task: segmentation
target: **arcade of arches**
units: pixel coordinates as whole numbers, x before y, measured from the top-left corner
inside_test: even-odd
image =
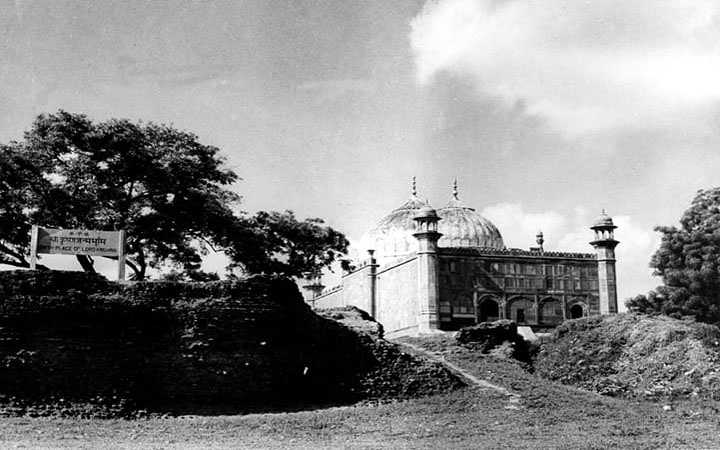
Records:
[[[441,329],[451,330],[481,322],[503,319],[509,319],[523,325],[541,329],[554,327],[566,319],[599,314],[599,300],[597,262],[592,254],[535,253],[518,250],[493,251],[485,249],[481,251],[448,249],[439,252],[439,298]]]
[[[477,322],[489,322],[501,319],[509,319],[521,324],[528,324],[550,326],[554,326],[566,319],[574,319],[586,316],[587,306],[583,300],[573,299],[564,309],[562,300],[554,297],[545,297],[537,300],[521,296],[513,297],[507,300],[500,299],[494,295],[485,295],[478,299],[477,308]]]

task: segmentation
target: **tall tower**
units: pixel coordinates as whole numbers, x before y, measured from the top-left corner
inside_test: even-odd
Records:
[[[614,231],[617,227],[613,223],[612,218],[603,210],[601,215],[590,228],[595,232],[595,240],[589,243],[595,248],[597,253],[600,314],[613,314],[618,312],[615,260],[615,254],[614,250],[619,242],[614,239]]]
[[[437,253],[438,241],[442,235],[437,230],[437,224],[440,219],[435,210],[428,206],[421,207],[414,219],[416,223],[416,231],[413,235],[418,241],[417,263],[418,271],[418,302],[417,306],[418,316],[418,332],[426,332],[439,329],[439,266]]]

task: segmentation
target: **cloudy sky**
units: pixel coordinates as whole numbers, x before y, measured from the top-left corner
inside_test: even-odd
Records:
[[[720,21],[717,1],[613,0],[442,0],[432,1],[342,0],[138,1],[0,0],[0,142],[18,138],[36,114],[59,109],[86,113],[96,120],[117,117],[165,122],[197,133],[203,142],[219,146],[244,180],[235,187],[244,197],[244,210],[293,209],[301,216],[320,216],[355,240],[409,194],[409,179],[417,175],[420,194],[439,207],[449,199],[452,179],[458,176],[462,198],[496,223],[509,246],[525,248],[532,244],[538,228],[545,232],[547,249],[590,251],[588,223],[605,207],[618,223],[619,293],[623,299],[655,286],[646,264],[658,241],[653,226],[676,223],[697,189],[715,186],[720,167]]]

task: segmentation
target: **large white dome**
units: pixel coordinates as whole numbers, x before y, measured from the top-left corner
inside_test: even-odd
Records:
[[[365,248],[375,250],[377,258],[384,259],[406,256],[417,251],[417,241],[413,234],[415,230],[415,223],[414,219],[420,208],[428,204],[413,194],[410,199],[381,219],[374,228],[363,237],[362,241]]]
[[[452,198],[446,207],[439,209],[437,213],[440,219],[437,230],[443,235],[439,242],[439,247],[466,247],[504,249],[505,247],[501,234],[494,224],[479,214],[474,209],[463,204],[457,197],[457,191],[454,191]],[[421,200],[413,193],[408,201],[381,219],[376,226],[363,237],[362,242],[365,248],[375,250],[377,258],[383,262],[415,253],[417,249],[417,241],[413,234],[415,230],[415,223],[413,219],[421,207],[428,206],[427,202]]]

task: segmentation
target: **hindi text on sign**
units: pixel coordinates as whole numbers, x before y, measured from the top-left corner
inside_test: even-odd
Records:
[[[111,231],[85,230],[67,230],[44,228],[38,227],[37,253],[60,254],[110,256],[118,256],[119,232]]]

